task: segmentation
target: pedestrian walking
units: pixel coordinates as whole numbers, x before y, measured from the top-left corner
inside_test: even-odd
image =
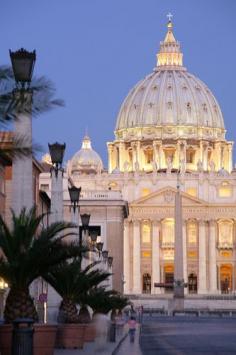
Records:
[[[134,316],[131,316],[128,322],[129,330],[130,342],[133,343],[134,343],[135,338],[136,326],[136,320]]]

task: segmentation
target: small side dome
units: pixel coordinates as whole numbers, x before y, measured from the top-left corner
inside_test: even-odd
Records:
[[[103,168],[103,164],[102,160],[96,151],[93,150],[91,145],[91,141],[89,137],[85,136],[82,142],[82,144],[81,148],[73,157],[71,161],[71,174],[78,173],[84,173],[88,174],[92,173],[96,173],[100,172]]]

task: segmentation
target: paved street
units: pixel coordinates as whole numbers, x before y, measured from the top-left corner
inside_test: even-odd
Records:
[[[146,355],[193,355],[197,354],[202,355],[223,355],[236,354],[236,318],[200,318],[187,316],[179,316],[175,317],[144,317],[141,339],[141,345],[142,353]],[[125,351],[123,354],[128,354]]]
[[[129,336],[126,337],[119,348],[119,351],[115,353],[117,354],[115,355],[142,355],[142,353],[139,344],[139,329],[138,329],[135,336],[135,341],[134,343],[130,343],[130,341]]]

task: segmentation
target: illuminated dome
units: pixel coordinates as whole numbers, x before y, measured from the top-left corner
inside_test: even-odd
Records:
[[[71,173],[81,173],[79,172],[86,173],[96,173],[102,170],[103,166],[103,164],[101,159],[97,152],[96,152],[92,149],[91,142],[90,138],[87,136],[85,136],[82,142],[82,146],[80,150],[74,155],[71,161]]]
[[[129,93],[122,105],[117,118],[115,133],[117,139],[131,140],[134,138],[141,139],[153,135],[149,138],[172,138],[176,139],[180,138],[203,139],[211,140],[224,139],[225,135],[224,121],[220,107],[214,96],[207,86],[203,82],[193,75],[189,73],[183,65],[183,56],[180,50],[180,45],[173,35],[173,26],[171,21],[168,21],[166,37],[160,45],[160,50],[157,56],[157,64],[152,73],[148,75],[135,86]],[[149,130],[152,126],[152,132]]]

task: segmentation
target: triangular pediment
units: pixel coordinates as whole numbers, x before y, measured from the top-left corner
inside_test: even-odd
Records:
[[[131,205],[147,206],[150,205],[152,206],[157,205],[174,205],[175,199],[175,195],[177,191],[177,189],[170,186],[163,188],[151,193],[132,202],[131,201]],[[206,201],[199,199],[181,191],[182,199],[182,203],[183,205],[196,206],[203,206],[207,204]]]

